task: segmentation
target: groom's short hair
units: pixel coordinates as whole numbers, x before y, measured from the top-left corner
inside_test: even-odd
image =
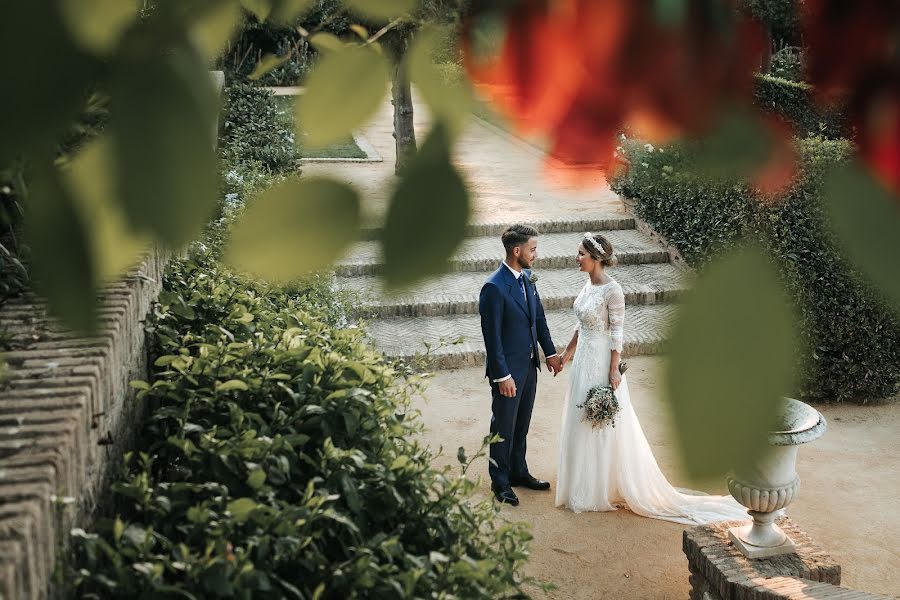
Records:
[[[507,228],[503,233],[501,237],[502,242],[507,253],[508,253],[514,248],[523,244],[527,243],[530,239],[539,236],[538,231],[534,228],[526,225],[516,224]]]

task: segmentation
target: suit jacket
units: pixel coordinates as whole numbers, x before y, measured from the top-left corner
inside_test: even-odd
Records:
[[[544,311],[538,294],[530,280],[531,270],[524,270],[524,284],[528,299],[527,305],[516,278],[507,266],[502,264],[487,280],[481,290],[479,306],[482,330],[487,355],[486,366],[486,376],[493,380],[512,375],[514,379],[521,381],[532,363],[540,370],[540,358],[536,348],[541,348],[546,356],[555,354],[556,350],[551,338]]]

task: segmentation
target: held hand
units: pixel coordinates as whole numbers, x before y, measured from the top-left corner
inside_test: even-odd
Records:
[[[622,377],[618,370],[619,369],[611,369],[609,376],[610,385],[614,391],[618,388],[621,382]]]
[[[547,358],[547,366],[555,376],[563,370],[563,365],[560,359],[559,355]]]
[[[505,380],[498,383],[499,391],[502,396],[509,397],[516,397],[516,386],[514,381],[511,377]]]
[[[564,351],[560,356],[561,360],[561,368],[565,368],[566,364],[571,360],[571,356],[569,352],[568,351]]]

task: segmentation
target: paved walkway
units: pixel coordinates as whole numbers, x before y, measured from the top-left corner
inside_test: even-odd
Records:
[[[572,302],[586,280],[575,265],[574,256],[583,231],[603,231],[614,245],[621,264],[611,272],[626,291],[626,355],[656,353],[662,349],[678,297],[689,286],[690,274],[669,262],[669,256],[654,240],[635,229],[634,219],[625,214],[622,202],[597,174],[595,185],[575,187],[571,173],[546,170],[542,154],[534,147],[475,117],[455,148],[454,160],[469,182],[474,208],[467,238],[450,260],[450,272],[422,283],[409,290],[388,296],[376,276],[382,267],[378,243],[364,240],[353,247],[337,266],[338,286],[357,294],[364,314],[370,317],[369,331],[378,347],[391,356],[410,357],[432,346],[435,368],[448,368],[484,363],[477,299],[482,283],[497,266],[504,253],[498,237],[507,224],[526,221],[541,231],[535,268],[554,340],[564,346],[573,327]],[[394,180],[393,170],[394,145],[390,104],[386,102],[381,112],[361,134],[385,160],[379,163],[320,163],[303,165],[305,174],[327,174],[348,180],[362,190],[365,198],[364,216],[371,223],[382,223]],[[423,105],[416,106],[416,128],[420,144],[427,133],[429,117]],[[462,337],[462,341],[451,346],[445,343]],[[374,238],[372,230],[365,237]]]
[[[339,285],[361,294],[377,344],[391,355],[408,355],[425,341],[464,336],[464,343],[438,349],[437,367],[474,367],[440,371],[432,378],[424,398],[415,399],[426,425],[425,441],[430,447],[447,449],[435,461],[438,466],[456,464],[455,449],[461,445],[474,451],[488,430],[490,397],[482,369],[474,366],[483,361],[476,301],[482,282],[502,257],[499,234],[512,221],[536,222],[543,234],[539,239],[538,283],[557,344],[566,343],[572,322],[571,304],[585,279],[574,267],[574,251],[584,230],[608,232],[623,262],[612,272],[626,293],[626,354],[659,351],[676,301],[690,284],[691,275],[672,263],[658,245],[635,230],[618,197],[601,183],[591,190],[573,188],[565,178],[546,178],[541,156],[533,147],[475,119],[456,148],[456,160],[472,185],[474,212],[468,238],[451,261],[452,271],[394,296],[386,297],[378,279],[379,259],[376,246],[364,241],[348,253],[338,270]],[[897,494],[897,412],[888,407],[820,406],[829,420],[829,434],[800,452],[798,467],[804,488],[788,513],[844,567],[844,585],[881,593],[895,593],[900,583],[900,559],[894,542],[899,534],[896,510],[888,510]],[[627,511],[576,514],[553,507],[553,494],[522,491],[522,506],[502,509],[505,517],[530,522],[534,535],[527,572],[559,586],[552,598],[676,599],[688,597],[688,568],[682,547],[682,525],[638,517]],[[630,360],[629,382],[635,407],[659,464],[674,484],[727,494],[723,480],[704,485],[688,481],[679,470],[662,383],[665,362],[659,357],[646,356]],[[384,212],[393,178],[393,143],[389,103],[363,134],[387,161],[383,163],[305,165],[305,173],[329,173],[345,178],[365,191],[365,215],[376,221]],[[529,439],[529,462],[535,473],[555,483],[560,414],[569,372],[557,377],[539,376],[537,401]],[[417,106],[417,131],[421,143],[427,130],[427,115]],[[475,476],[487,474],[483,458],[472,471]],[[489,497],[488,483],[482,479],[478,496]]]

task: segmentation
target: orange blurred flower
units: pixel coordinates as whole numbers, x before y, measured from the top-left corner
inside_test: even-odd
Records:
[[[614,163],[615,135],[628,125],[645,138],[660,142],[682,133],[701,133],[712,125],[722,107],[748,96],[767,40],[757,25],[740,19],[729,2],[715,3],[687,2],[687,12],[672,22],[661,22],[653,2],[630,0],[526,0],[508,12],[506,36],[499,54],[483,59],[474,55],[471,41],[474,21],[467,22],[463,42],[467,70],[475,84],[488,95],[522,132],[543,132],[551,137],[551,156],[570,164],[589,164],[612,170]]]

